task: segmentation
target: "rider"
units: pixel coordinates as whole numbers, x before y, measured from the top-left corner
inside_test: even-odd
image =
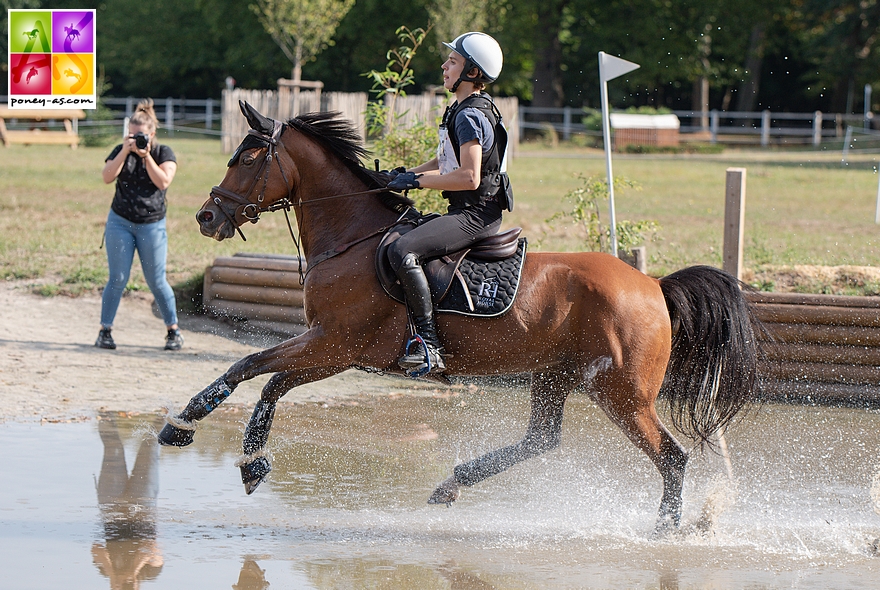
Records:
[[[428,188],[441,190],[450,203],[446,214],[435,218],[408,232],[389,247],[389,260],[400,281],[415,328],[425,345],[406,353],[397,364],[410,371],[430,368],[431,373],[445,371],[444,350],[437,333],[430,289],[421,263],[466,248],[478,240],[497,233],[501,225],[502,209],[511,207],[499,185],[502,154],[496,148],[496,124],[500,124],[500,115],[490,97],[482,91],[486,84],[496,80],[502,68],[503,54],[497,41],[484,33],[468,31],[445,45],[451,50],[442,66],[444,87],[455,95],[456,101],[447,109],[440,127],[440,139],[436,157],[407,171],[399,172],[387,186],[394,190]]]

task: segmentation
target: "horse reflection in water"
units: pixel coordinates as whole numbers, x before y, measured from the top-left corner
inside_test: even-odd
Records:
[[[101,471],[97,483],[97,493],[105,537],[104,543],[96,542],[92,548],[93,561],[103,575],[108,578],[112,589],[138,589],[142,580],[154,580],[161,571],[164,561],[157,541],[156,518],[156,500],[158,493],[158,445],[154,437],[145,436],[140,444],[132,471],[129,476],[126,462],[124,448],[115,420],[111,417],[104,417],[97,423],[104,450]]]
[[[687,452],[659,419],[654,405],[661,391],[671,407],[672,426],[699,443],[710,443],[757,394],[755,376],[759,351],[754,329],[761,327],[735,276],[706,266],[687,268],[660,279],[648,277],[608,254],[536,252],[524,257],[520,287],[508,313],[487,320],[446,313],[436,319],[448,354],[447,376],[531,374],[531,411],[525,435],[517,442],[455,466],[452,475],[437,486],[428,503],[448,505],[457,500],[461,490],[560,446],[564,403],[571,392],[582,386],[602,410],[654,464],[664,480],[657,527],[660,532],[679,527]],[[192,444],[197,422],[205,418],[243,382],[272,372],[244,434],[239,465],[246,493],[252,493],[272,470],[266,449],[277,401],[295,387],[330,377],[351,367],[403,374],[397,363],[406,339],[407,311],[385,294],[376,276],[374,257],[383,235],[410,212],[412,200],[387,191],[388,174],[364,168],[358,130],[329,112],[302,115],[283,123],[265,117],[243,102],[240,106],[252,129],[229,161],[226,176],[196,215],[202,234],[220,240],[234,237],[243,223],[257,221],[261,213],[280,209],[294,211],[307,268],[303,281],[306,333],[240,360],[169,419],[159,436],[160,443],[181,447]]]

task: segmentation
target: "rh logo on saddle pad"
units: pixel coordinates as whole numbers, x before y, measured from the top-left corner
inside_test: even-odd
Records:
[[[9,109],[31,109],[96,108],[95,51],[95,9],[69,10],[47,10],[9,9],[8,18]]]
[[[477,301],[474,302],[476,308],[486,310],[493,309],[495,305],[499,282],[497,277],[491,277],[481,283],[479,288]]]

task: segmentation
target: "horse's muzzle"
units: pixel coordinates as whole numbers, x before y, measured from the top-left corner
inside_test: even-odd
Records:
[[[200,227],[200,233],[205,236],[213,238],[219,241],[233,237],[235,233],[235,229],[232,223],[223,215],[213,210],[213,205],[207,205],[197,212],[196,219]]]

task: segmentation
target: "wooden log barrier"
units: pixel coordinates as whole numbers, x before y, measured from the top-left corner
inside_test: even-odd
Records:
[[[806,398],[854,402],[869,401],[880,402],[880,297],[866,297],[784,293],[750,293],[746,296],[757,306],[757,314],[769,330],[769,337],[764,343],[765,357],[759,367],[759,375],[765,380],[770,398]]]
[[[268,323],[270,328],[283,332],[295,334],[305,330],[304,295],[300,279],[300,259],[295,256],[241,253],[234,256],[216,258],[214,264],[205,270],[203,304],[206,311],[212,315],[246,321],[260,325]]]
[[[768,328],[770,336],[763,344],[765,355],[759,366],[759,374],[770,399],[810,398],[848,402],[880,401],[880,297],[863,297],[747,292],[747,298],[756,304],[758,316]],[[204,284],[204,307],[211,314],[258,323],[262,322],[291,333],[305,331],[304,297],[299,275],[300,261],[294,256],[255,254],[237,254],[230,257],[220,257],[206,270]]]

